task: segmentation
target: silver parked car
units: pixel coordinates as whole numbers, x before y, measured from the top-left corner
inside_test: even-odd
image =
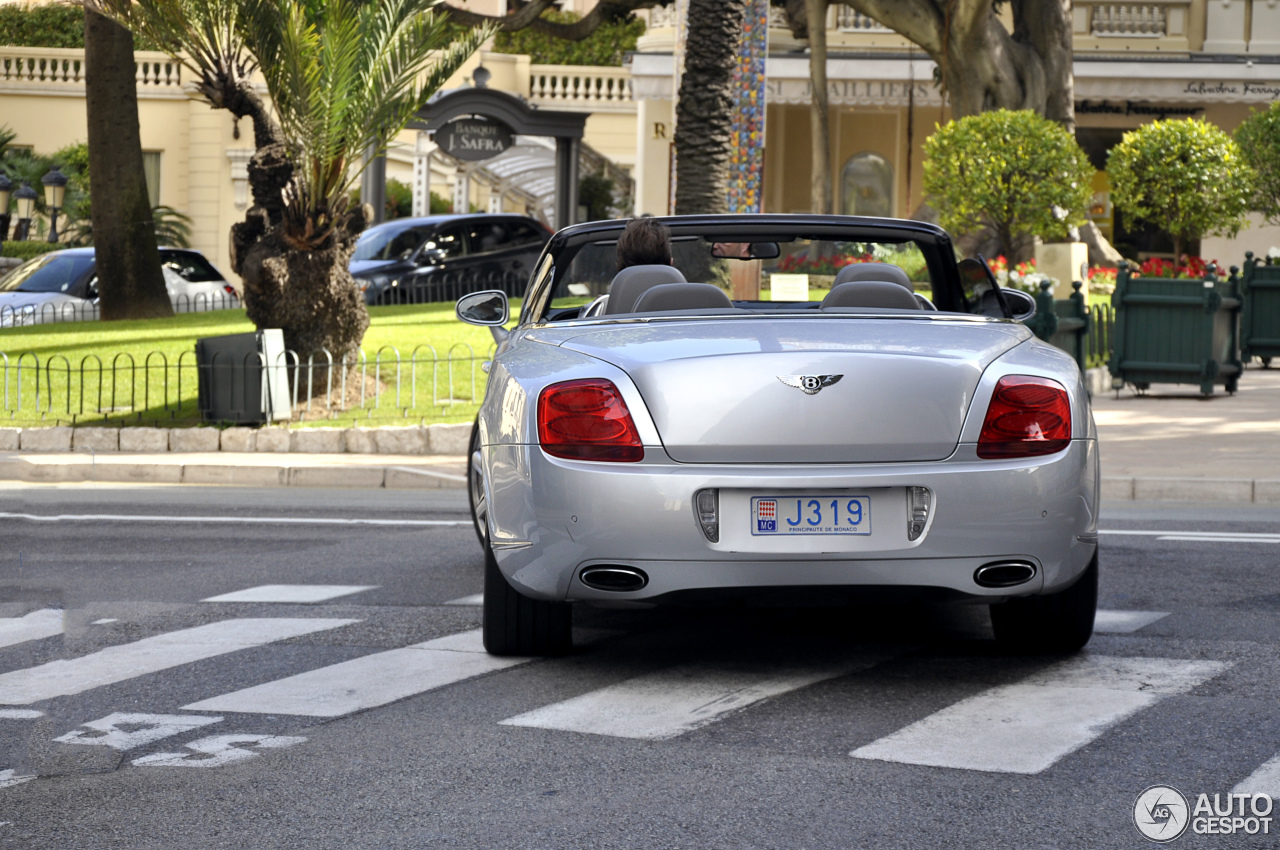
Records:
[[[684,603],[754,596],[851,601],[886,593],[988,604],[997,639],[1017,651],[1070,652],[1086,644],[1092,632],[1097,590],[1098,450],[1088,396],[1071,356],[1036,339],[1023,323],[1036,309],[1030,295],[1000,288],[981,259],[958,262],[946,231],[920,222],[832,216],[758,215],[667,218],[673,263],[616,268],[615,245],[627,222],[598,222],[567,227],[553,237],[536,265],[515,330],[506,331],[507,299],[501,292],[475,293],[458,300],[459,318],[493,328],[499,345],[472,440],[469,477],[474,519],[485,552],[484,642],[492,654],[554,654],[570,648],[571,603]],[[840,268],[829,293],[820,301],[732,300],[716,282],[774,282],[774,274],[825,264]]]

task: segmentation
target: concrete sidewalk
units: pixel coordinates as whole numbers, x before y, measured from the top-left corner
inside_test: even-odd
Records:
[[[117,482],[167,484],[214,484],[218,485],[347,488],[429,489],[466,488],[466,461],[463,455],[404,455],[201,452],[124,453],[75,451],[42,453],[24,452],[0,453],[0,481],[46,482]]]
[[[1264,370],[1254,365],[1245,371],[1238,394],[1201,397],[1195,387],[1157,386],[1142,397],[1127,390],[1096,395],[1093,412],[1099,429],[1104,499],[1156,501],[1280,503],[1280,370]],[[130,453],[74,451],[50,452],[0,452],[0,481],[178,483],[254,486],[426,489],[465,488],[465,457],[459,455],[317,453],[183,452]]]
[[[1195,386],[1157,385],[1141,397],[1129,389],[1094,396],[1094,414],[1098,429],[1105,499],[1132,499],[1141,501],[1238,502],[1280,503],[1280,369],[1264,370],[1254,363],[1240,379],[1239,390],[1233,397],[1220,390],[1212,397],[1202,397]]]

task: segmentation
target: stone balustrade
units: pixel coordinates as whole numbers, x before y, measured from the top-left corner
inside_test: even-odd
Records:
[[[532,65],[530,69],[530,101],[540,106],[569,111],[610,112],[630,112],[635,110],[629,70],[621,67],[557,65]]]
[[[0,87],[8,91],[30,91],[34,93],[52,93],[60,91],[82,91],[85,83],[84,50],[77,49],[38,48],[3,46],[0,50]],[[138,51],[135,54],[135,75],[140,94],[164,96],[184,97],[182,65],[163,53]]]

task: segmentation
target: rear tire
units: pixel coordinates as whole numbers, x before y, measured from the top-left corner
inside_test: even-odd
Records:
[[[479,441],[479,424],[477,419],[472,428],[469,444],[467,463],[467,490],[474,530],[481,545],[486,547],[487,539],[487,504],[482,471],[476,462],[476,455],[480,448]]]
[[[483,616],[483,641],[486,651],[494,655],[541,656],[565,654],[572,649],[571,623],[571,604],[567,602],[555,602],[531,599],[518,593],[507,581],[499,569],[490,547],[486,544]]]
[[[1010,651],[1021,653],[1042,653],[1063,654],[1076,652],[1088,642],[1092,634],[1097,603],[1098,561],[1096,552],[1087,569],[1071,587],[1053,594],[1017,599],[989,606],[996,640]]]

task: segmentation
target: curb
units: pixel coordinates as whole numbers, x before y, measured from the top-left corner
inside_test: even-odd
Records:
[[[218,452],[242,454],[285,453],[382,455],[466,455],[472,427],[469,423],[438,423],[424,426],[390,426],[374,428],[268,428],[231,427],[223,429],[202,426],[186,428],[63,426],[35,428],[0,428],[0,452],[26,451],[65,452],[84,450],[107,453],[122,452],[176,453],[189,452]]]
[[[0,481],[17,481],[33,483],[67,483],[90,482],[218,485],[253,487],[339,488],[348,489],[466,489],[466,476],[439,469],[398,465],[362,465],[266,464],[244,465],[208,463],[163,463],[97,459],[59,463],[40,463],[21,458],[0,459]]]
[[[1101,499],[1108,500],[1171,502],[1220,502],[1280,504],[1280,479],[1251,479],[1102,476],[1101,481]]]

